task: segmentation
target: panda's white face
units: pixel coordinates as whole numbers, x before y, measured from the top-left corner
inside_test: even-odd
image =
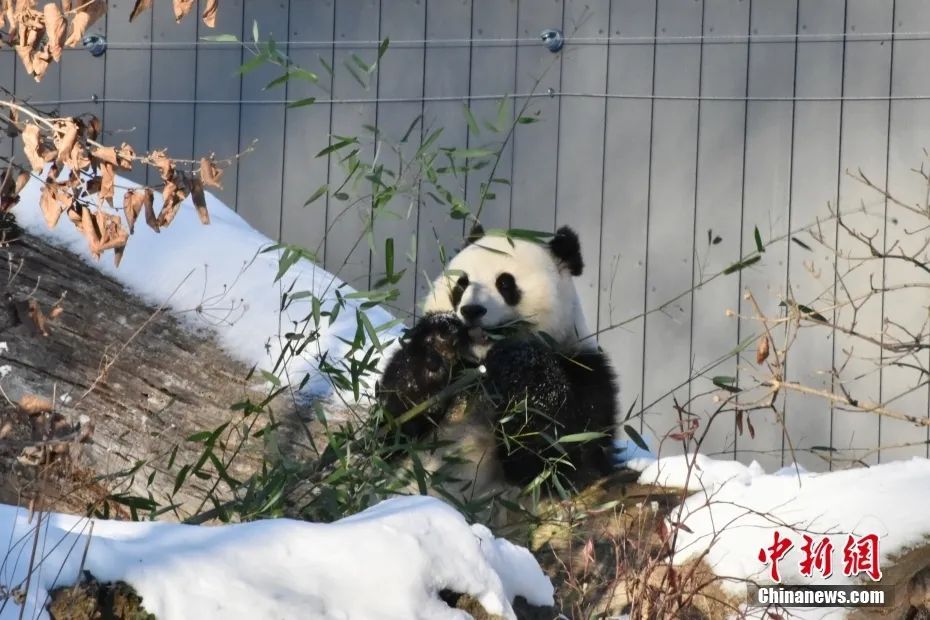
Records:
[[[425,312],[454,311],[471,327],[491,328],[517,321],[530,323],[531,329],[547,333],[558,343],[573,349],[588,333],[573,280],[570,266],[557,258],[547,246],[523,240],[510,240],[497,236],[484,236],[469,245],[453,258],[446,270],[433,284],[433,288],[424,305]],[[477,345],[474,350],[479,357],[483,357],[483,347]],[[593,345],[592,338],[584,342]]]

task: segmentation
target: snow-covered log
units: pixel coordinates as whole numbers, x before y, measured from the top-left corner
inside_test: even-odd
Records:
[[[172,450],[178,446],[175,463],[191,462],[199,453],[197,444],[185,440],[192,433],[213,429],[231,418],[230,406],[248,396],[247,367],[226,354],[207,333],[195,334],[170,314],[144,302],[80,258],[23,231],[8,229],[3,261],[7,278],[4,311],[0,313],[0,378],[5,408],[1,441],[3,477],[0,499],[9,502],[28,500],[37,491],[39,466],[52,460],[67,461],[67,467],[52,467],[42,490],[57,508],[81,511],[108,493],[118,481],[99,478],[131,469],[141,461],[148,463],[122,491],[145,497],[149,490],[165,497],[174,484],[174,472],[156,476],[148,486],[148,465],[164,473]],[[243,477],[258,460],[260,446],[249,444],[230,472]],[[194,479],[174,498],[183,504],[199,502],[208,483]],[[159,256],[149,257],[153,273],[160,269]]]

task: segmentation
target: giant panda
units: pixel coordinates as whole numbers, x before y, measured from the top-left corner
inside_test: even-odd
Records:
[[[410,438],[430,437],[436,440],[432,457],[424,466],[434,471],[444,467],[463,500],[486,498],[539,481],[564,488],[579,488],[613,470],[613,436],[618,400],[617,379],[608,359],[589,334],[573,280],[584,268],[578,235],[565,225],[546,243],[487,234],[477,225],[433,285],[423,304],[424,315],[405,334],[398,349],[387,362],[375,394],[389,420],[400,420],[399,433]],[[449,388],[467,372],[478,380],[452,394]],[[585,433],[600,435],[588,441],[559,442],[560,438]],[[419,413],[406,419],[404,415],[419,406]]]

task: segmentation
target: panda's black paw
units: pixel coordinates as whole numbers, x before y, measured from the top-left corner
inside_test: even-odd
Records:
[[[401,339],[400,348],[388,362],[376,390],[376,396],[383,409],[393,418],[397,418],[418,405],[436,396],[449,385],[456,371],[461,367],[464,352],[468,347],[468,336],[464,323],[453,312],[427,314],[415,323]],[[417,416],[401,427],[403,433],[416,436],[440,421],[446,404],[438,401],[421,415]]]

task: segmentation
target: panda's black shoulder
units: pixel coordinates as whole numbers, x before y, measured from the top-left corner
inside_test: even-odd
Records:
[[[613,428],[615,424],[618,387],[616,376],[606,355],[597,350],[568,353],[556,350],[539,339],[532,338],[525,340],[505,340],[495,344],[489,351],[485,361],[488,382],[501,408],[498,412],[500,430],[507,436],[520,438],[520,442],[504,442],[498,456],[508,482],[523,486],[532,480],[564,453],[571,466],[558,466],[559,472],[579,487],[612,471]],[[553,445],[551,440],[581,433],[597,433],[596,438],[587,441]],[[516,413],[511,406],[515,402],[517,406]],[[520,407],[527,409],[520,415]]]

